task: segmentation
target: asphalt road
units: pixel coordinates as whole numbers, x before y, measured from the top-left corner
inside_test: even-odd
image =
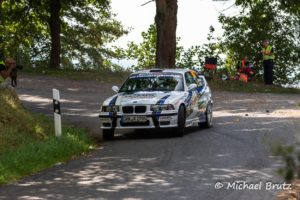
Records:
[[[283,180],[277,175],[276,171],[283,164],[278,157],[272,157],[271,146],[279,142],[286,144],[294,144],[300,140],[300,111],[297,105],[300,100],[300,95],[274,94],[247,94],[213,91],[214,105],[214,126],[210,129],[187,129],[187,134],[182,138],[173,137],[171,131],[161,132],[124,132],[118,134],[116,140],[102,143],[98,149],[89,155],[64,164],[60,164],[10,185],[0,186],[0,199],[83,199],[156,199],[245,200],[267,200],[272,199],[282,190],[266,188],[268,182],[283,184]],[[17,91],[25,106],[35,112],[41,112],[52,117],[52,99],[51,88],[60,89],[62,101],[62,118],[65,122],[89,129],[94,137],[101,138],[97,115],[101,101],[113,93],[110,84],[100,83],[89,81],[75,81],[44,77],[32,77],[23,75],[20,79]]]

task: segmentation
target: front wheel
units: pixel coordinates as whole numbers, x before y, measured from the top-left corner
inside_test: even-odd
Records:
[[[184,136],[185,124],[185,110],[183,106],[180,106],[179,110],[178,111],[178,125],[175,131],[175,135],[178,137],[180,137]]]
[[[114,130],[110,129],[104,129],[103,132],[103,139],[108,140],[112,140],[114,137]]]
[[[210,103],[208,103],[205,114],[205,119],[206,121],[202,123],[199,123],[200,128],[201,127],[208,128],[212,127],[212,116],[213,118],[212,109],[212,104]]]

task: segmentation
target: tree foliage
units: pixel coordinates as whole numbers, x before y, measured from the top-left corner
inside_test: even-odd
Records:
[[[133,66],[133,69],[145,69],[152,68],[155,66],[155,62],[156,46],[157,37],[156,30],[156,26],[153,24],[151,24],[147,31],[148,32],[142,32],[141,34],[143,41],[139,44],[137,44],[133,42],[128,43],[128,48],[126,51],[126,56],[128,59],[132,59],[137,61],[137,66]]]
[[[241,11],[239,15],[230,17],[222,15],[218,18],[223,25],[224,33],[224,46],[228,55],[230,55],[232,60],[237,60],[246,55],[250,61],[254,62],[258,71],[262,71],[262,66],[261,62],[262,58],[260,53],[262,48],[261,41],[265,39],[269,39],[275,50],[275,75],[277,83],[289,83],[294,82],[299,72],[299,57],[300,53],[299,24],[300,19],[298,14],[299,8],[299,1],[295,1],[295,4],[291,3],[287,4],[285,3],[289,1],[279,0],[237,0],[236,4],[241,7]]]
[[[186,50],[182,49],[179,56],[176,61],[176,65],[183,68],[190,68],[195,67],[202,70],[204,66],[206,57],[213,57],[217,58],[218,62],[219,67],[220,66],[224,63],[223,62],[221,58],[222,51],[221,44],[222,44],[220,38],[216,38],[214,35],[215,30],[213,26],[209,26],[209,32],[207,36],[207,43],[205,43],[201,45],[196,45],[192,46]]]
[[[114,19],[114,15],[111,11],[109,0],[76,0],[72,1],[64,0],[60,0],[59,19],[61,30],[59,34],[61,51],[60,55],[61,61],[61,68],[74,67],[74,61],[76,61],[76,66],[82,68],[96,68],[107,67],[110,63],[108,59],[116,56],[113,50],[105,45],[127,33],[120,22]],[[28,64],[35,63],[42,65],[49,64],[52,39],[50,33],[50,23],[51,13],[49,9],[54,0],[32,1],[34,0],[2,0],[0,12],[0,30],[3,34],[0,39],[2,41],[0,47],[5,55],[10,55],[16,57],[20,62],[24,62]]]
[[[143,69],[147,69],[157,67],[155,59],[157,50],[156,48],[157,42],[157,31],[156,26],[155,24],[151,24],[148,29],[147,32],[143,32],[141,33],[142,39],[141,43],[138,44],[132,41],[128,44],[128,48],[123,52],[123,54],[125,58],[137,61],[137,65],[131,67],[135,70]],[[176,38],[176,60],[180,59],[181,55],[184,51],[183,47],[178,45],[180,38]]]
[[[204,66],[205,57],[217,57],[220,62],[218,64],[222,64],[220,56],[222,52],[221,49],[221,41],[213,35],[215,30],[211,25],[210,31],[207,37],[208,43],[202,45],[198,45],[192,46],[185,50],[183,46],[179,46],[180,38],[177,38],[176,43],[176,67],[181,68],[190,68],[196,66]],[[127,59],[136,60],[138,65],[132,67],[135,69],[147,69],[155,67],[155,59],[154,61],[155,56],[157,35],[156,32],[156,27],[153,23],[148,29],[147,32],[142,32],[141,35],[143,39],[141,43],[137,44],[138,43],[131,42],[128,44],[128,48],[126,49],[124,54]]]

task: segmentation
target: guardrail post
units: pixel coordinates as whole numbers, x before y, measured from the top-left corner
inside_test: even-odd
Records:
[[[61,123],[61,118],[60,101],[60,95],[59,90],[55,89],[51,90],[53,91],[53,101],[54,117],[55,133],[56,137],[60,137],[62,132]]]

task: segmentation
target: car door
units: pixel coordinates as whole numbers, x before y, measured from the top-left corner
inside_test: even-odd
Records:
[[[199,86],[197,82],[197,77],[195,77],[190,71],[185,73],[185,80],[187,88],[187,97],[185,101],[187,112],[186,118],[188,122],[198,118],[199,112],[198,105],[200,96],[199,91]],[[192,87],[195,86],[197,87]]]
[[[204,77],[198,76],[197,79],[197,81],[199,85],[199,94],[200,96],[198,104],[198,108],[201,113],[205,112],[207,105],[207,104],[210,100],[211,96],[210,88],[209,88],[207,83]]]

